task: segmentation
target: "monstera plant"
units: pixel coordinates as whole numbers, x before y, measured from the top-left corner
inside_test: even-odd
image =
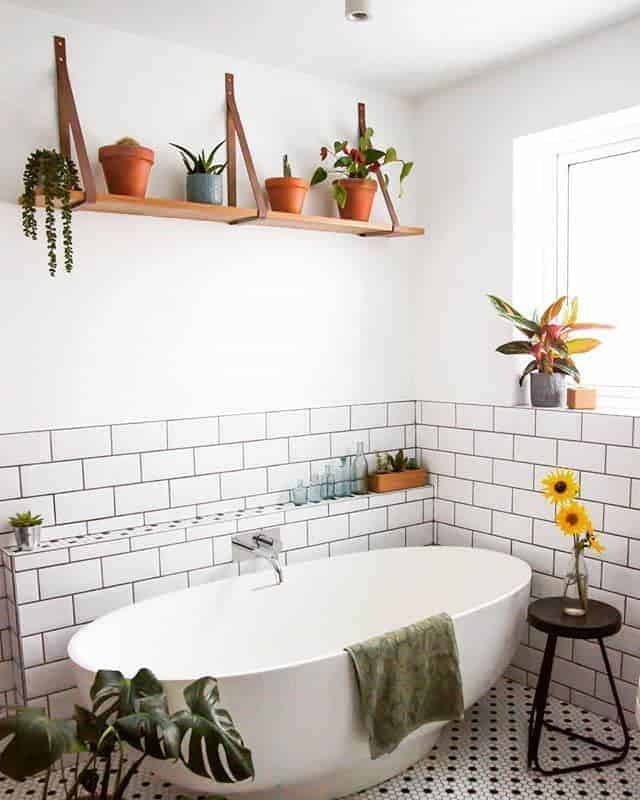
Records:
[[[142,669],[130,680],[117,671],[103,670],[98,672],[91,690],[92,711],[76,706],[73,720],[51,720],[41,708],[13,708],[10,715],[0,721],[0,771],[17,782],[44,772],[42,799],[46,799],[52,772],[58,764],[65,792],[65,800],[79,800],[82,796],[96,800],[123,800],[130,783],[145,758],[180,760],[193,772],[218,783],[232,783],[254,778],[252,757],[228,712],[219,706],[220,695],[216,678],[202,677],[184,688],[185,708],[170,715],[164,687],[149,669]],[[76,768],[67,777],[64,756],[76,754]],[[125,769],[125,745],[137,751],[132,763]]]

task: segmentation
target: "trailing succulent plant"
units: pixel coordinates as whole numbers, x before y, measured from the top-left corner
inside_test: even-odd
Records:
[[[10,525],[14,528],[21,528],[37,526],[41,525],[43,521],[41,515],[34,515],[29,511],[25,511],[17,514],[9,519]]]
[[[228,711],[221,707],[218,683],[215,678],[205,676],[188,685],[183,692],[185,708],[170,714],[165,689],[149,669],[142,669],[130,680],[119,671],[99,670],[90,691],[92,710],[76,706],[73,720],[50,719],[43,709],[32,707],[7,708],[9,715],[0,719],[0,772],[17,782],[43,773],[42,800],[47,800],[52,769],[59,766],[65,800],[123,800],[132,779],[145,758],[180,761],[192,772],[219,783],[234,783],[255,777],[251,751],[247,748]],[[67,780],[65,757],[75,755],[75,768]],[[125,769],[125,750],[131,748],[126,755],[134,759]],[[81,763],[80,754],[87,754]]]
[[[283,177],[288,178],[292,177],[292,172],[290,163],[288,159],[288,155],[286,153],[283,157]]]
[[[30,154],[26,163],[23,176],[22,221],[24,236],[37,240],[36,197],[36,190],[41,187],[45,203],[45,233],[47,242],[48,262],[50,275],[55,277],[57,266],[57,236],[55,216],[55,201],[60,201],[62,221],[62,233],[65,271],[71,272],[73,265],[72,230],[71,221],[72,210],[70,198],[70,191],[80,189],[78,173],[75,162],[54,150],[39,149]]]
[[[227,166],[227,162],[221,164],[212,162],[216,153],[226,140],[222,140],[207,156],[203,148],[199,156],[185,148],[175,143],[169,143],[179,150],[188,174],[221,174]]]

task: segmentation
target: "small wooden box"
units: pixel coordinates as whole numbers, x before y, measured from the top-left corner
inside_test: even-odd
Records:
[[[368,487],[371,492],[381,493],[419,487],[427,484],[427,474],[426,470],[422,468],[417,469],[407,470],[399,472],[393,472],[373,475],[368,478]]]
[[[587,387],[569,387],[567,390],[567,406],[572,409],[591,410],[596,408],[597,393],[595,388]]]

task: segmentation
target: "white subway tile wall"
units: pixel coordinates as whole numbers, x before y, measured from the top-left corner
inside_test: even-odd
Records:
[[[231,562],[231,535],[235,532],[280,525],[288,564],[375,548],[404,545],[421,546],[433,544],[433,487],[381,496],[354,497],[295,508],[289,501],[288,491],[298,479],[306,480],[343,455],[353,454],[360,440],[371,458],[374,450],[404,447],[408,456],[416,456],[416,402],[402,401],[124,424],[0,436],[0,545],[11,547],[13,536],[6,521],[15,512],[29,509],[44,516],[43,549],[35,554],[4,555],[0,593],[0,670],[6,669],[12,685],[0,688],[0,702],[48,698],[49,708],[64,713],[75,699],[66,654],[67,641],[80,626],[109,611],[158,594],[236,575],[239,569]]]
[[[469,404],[418,402],[417,445],[420,461],[429,470],[436,492],[434,516],[437,544],[498,549],[528,561],[533,570],[532,597],[561,593],[568,559],[568,543],[553,523],[554,508],[542,496],[540,480],[553,465],[572,468],[581,484],[581,495],[606,548],[603,554],[588,553],[592,597],[614,605],[622,612],[624,625],[620,634],[606,641],[625,710],[631,719],[640,671],[640,510],[640,418],[612,414]],[[581,706],[598,701],[600,712],[615,718],[615,710],[604,679],[604,667],[594,644],[568,641],[553,673],[555,694]],[[525,625],[521,645],[513,665],[522,670],[526,681],[535,682],[540,665],[545,638]]]
[[[233,532],[280,525],[287,564],[392,546],[448,545],[489,548],[519,556],[533,568],[532,597],[560,593],[567,560],[566,542],[553,524],[553,507],[541,496],[539,480],[551,465],[575,469],[586,503],[607,550],[588,559],[593,597],[613,604],[623,613],[624,629],[608,641],[612,665],[626,710],[630,712],[640,669],[640,449],[640,418],[612,414],[454,403],[404,401],[120,425],[0,436],[0,519],[27,508],[45,516],[43,535],[48,547],[37,553],[4,558],[5,598],[0,601],[0,665],[11,677],[0,693],[9,702],[47,696],[50,709],[66,708],[74,699],[67,680],[66,643],[77,627],[112,609],[165,592],[237,575],[238,567],[230,562]],[[430,471],[433,488],[339,500],[295,508],[288,501],[288,489],[299,479],[305,480],[341,455],[353,454],[357,441],[364,441],[366,452],[403,446]],[[579,705],[597,704],[602,713],[614,714],[597,651],[590,643],[565,643],[554,674],[554,693]],[[523,626],[522,643],[512,665],[526,681],[536,681],[545,638]],[[3,522],[0,543],[10,545],[12,536]]]

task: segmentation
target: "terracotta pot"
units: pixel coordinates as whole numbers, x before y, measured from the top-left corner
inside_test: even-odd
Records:
[[[338,205],[339,214],[341,218],[368,222],[370,216],[374,198],[377,190],[377,182],[370,179],[352,178],[338,180],[333,182],[341,184],[345,188],[347,195],[345,207],[341,209]]]
[[[151,168],[154,162],[154,151],[148,148],[125,145],[110,145],[99,148],[99,159],[102,165],[109,193],[144,198],[146,193]]]
[[[275,177],[266,179],[265,184],[271,207],[273,211],[278,211],[296,214],[300,214],[302,210],[309,187],[309,183],[304,179],[293,177]]]

